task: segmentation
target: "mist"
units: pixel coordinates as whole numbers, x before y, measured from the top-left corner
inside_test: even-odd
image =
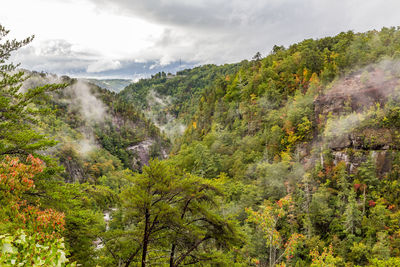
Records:
[[[102,101],[97,98],[92,92],[88,84],[82,80],[78,80],[76,83],[71,86],[69,86],[66,90],[69,94],[71,98],[70,103],[70,107],[73,108],[79,107],[79,111],[83,117],[89,125],[93,125],[95,123],[99,123],[103,122],[108,117],[106,108]]]
[[[334,82],[325,92],[316,99],[315,103],[316,105],[317,116],[321,116],[327,120],[322,134],[323,138],[330,140],[342,137],[351,133],[368,121],[375,110],[383,107],[385,103],[391,99],[397,99],[400,95],[399,88],[400,74],[400,61],[386,59],[376,64],[372,64],[362,68],[358,69]]]
[[[168,111],[168,107],[171,106],[173,100],[171,96],[164,97],[159,95],[155,90],[150,90],[146,98],[147,103],[149,107],[145,112],[146,117],[152,121],[165,135],[171,139],[173,139],[183,134],[186,128],[186,126],[178,119],[174,116]]]

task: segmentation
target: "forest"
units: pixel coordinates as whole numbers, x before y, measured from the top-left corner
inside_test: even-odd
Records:
[[[307,39],[287,47],[276,45],[268,55],[257,54],[251,59],[232,64],[200,66],[173,74],[162,72],[130,84],[118,93],[98,86],[90,81],[23,69],[9,60],[11,55],[34,40],[32,36],[22,40],[8,39],[9,30],[0,26],[0,266],[271,266],[400,266],[400,26],[358,33],[350,31],[319,39]]]

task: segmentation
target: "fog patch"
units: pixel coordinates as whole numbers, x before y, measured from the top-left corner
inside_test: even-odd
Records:
[[[78,150],[81,155],[85,156],[90,152],[99,148],[98,144],[95,141],[92,133],[88,134],[87,133],[83,133],[83,137],[79,140],[77,144],[79,148],[79,150]]]
[[[172,106],[173,98],[170,96],[163,96],[159,95],[156,91],[152,89],[149,92],[146,98],[147,103],[149,108],[144,111],[146,117],[152,121],[168,138],[173,139],[183,134],[186,128],[186,126],[169,111],[169,107]]]
[[[94,127],[97,124],[102,123],[109,117],[106,106],[104,104],[92,91],[90,85],[86,82],[82,80],[73,80],[72,84],[63,89],[60,89],[51,93],[52,96],[57,105],[65,105],[68,113],[67,116],[72,116],[72,114],[80,114],[76,117],[81,121],[76,122],[80,125],[76,128],[72,127],[76,131],[81,134],[80,135],[77,140],[73,141],[79,151],[83,156],[99,147],[95,140]],[[28,78],[22,85],[20,91],[26,92],[30,88],[34,88],[39,86],[43,86],[47,84],[57,84],[64,83],[69,80],[53,74],[41,73],[25,71]],[[68,137],[66,139],[63,135],[68,135],[68,133],[57,133],[57,139],[64,140],[64,142],[71,142]]]
[[[397,101],[400,95],[400,88],[399,84],[400,78],[400,62],[397,60],[391,60],[387,59],[354,71],[350,74],[336,81],[322,94],[314,101],[316,115],[320,123],[325,123],[325,128],[322,134],[322,138],[334,139],[351,133],[373,116],[375,109],[383,108],[386,102],[390,99]]]
[[[76,83],[70,86],[66,89],[70,97],[70,108],[75,109],[78,107],[81,114],[85,120],[89,125],[96,123],[104,122],[104,121],[107,116],[107,110],[105,106],[102,101],[97,98],[92,92],[88,84],[82,80],[78,80]]]

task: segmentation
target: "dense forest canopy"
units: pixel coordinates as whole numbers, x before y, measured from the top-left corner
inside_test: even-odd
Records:
[[[276,45],[265,58],[258,52],[253,58],[236,64],[206,65],[170,74],[162,72],[127,86],[119,93],[111,92],[85,80],[21,70],[8,61],[10,53],[31,42],[31,37],[21,41],[7,41],[8,30],[0,26],[0,266],[43,266],[184,266],[400,266],[400,197],[399,192],[400,151],[400,93],[400,28],[384,28],[363,33],[344,32],[332,37],[305,40],[287,47]]]

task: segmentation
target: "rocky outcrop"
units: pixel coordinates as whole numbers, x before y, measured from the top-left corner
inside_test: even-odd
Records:
[[[399,98],[396,89],[399,84],[399,79],[389,71],[378,67],[370,68],[355,73],[337,82],[326,92],[317,97],[314,101],[314,108],[317,125],[324,125],[329,117],[337,118],[331,126],[332,134],[323,134],[318,138],[320,143],[326,144],[333,156],[334,164],[341,162],[345,162],[350,173],[356,173],[361,164],[371,158],[375,163],[377,174],[381,177],[391,170],[394,156],[400,148],[399,131],[394,128],[387,128],[375,127],[374,125],[366,126],[357,125],[357,122],[362,122],[362,120],[355,120],[355,125],[352,120],[347,120],[348,124],[345,130],[339,128],[339,122],[345,120],[351,116],[357,116],[378,103],[382,106],[391,98]]]
[[[355,173],[358,167],[363,163],[367,161],[370,156],[375,164],[376,168],[377,175],[383,177],[385,173],[389,172],[392,167],[392,161],[396,152],[391,150],[344,150],[342,151],[335,151],[332,153],[334,158],[334,163],[335,165],[341,162],[345,163],[350,174],[351,173]]]
[[[134,166],[132,167],[137,167],[141,168],[143,165],[147,165],[150,159],[153,155],[152,154],[152,146],[156,144],[157,143],[153,140],[145,140],[133,146],[128,147],[127,150],[133,153],[135,157]],[[161,155],[158,156],[162,158],[164,159],[167,158],[167,153],[165,149],[161,148]]]
[[[148,163],[150,159],[150,149],[151,147],[154,143],[154,141],[150,140],[146,140],[144,141],[139,143],[139,144],[132,146],[128,147],[127,150],[133,152],[133,153],[136,157],[136,162],[135,160],[134,164],[139,166],[140,167],[144,165],[148,164]]]
[[[344,134],[328,140],[328,147],[335,151],[339,151],[348,148],[368,150],[379,150],[398,149],[397,135],[395,130],[391,129],[383,128],[374,129],[376,128],[367,128],[365,129],[357,130],[354,132],[348,134]]]
[[[69,174],[64,177],[65,178],[65,182],[70,183],[81,183],[85,181],[86,176],[84,171],[83,168],[79,162],[69,157],[65,159],[61,159],[61,164],[65,167],[66,173],[67,174]]]
[[[361,71],[348,76],[337,82],[326,92],[317,97],[314,102],[316,119],[318,123],[322,122],[320,118],[325,118],[329,115],[342,115],[351,112],[361,112],[364,110],[377,103],[383,104],[387,101],[388,97],[394,94],[396,88],[399,84],[399,79],[391,75],[385,71],[379,68],[372,68],[367,70]]]

